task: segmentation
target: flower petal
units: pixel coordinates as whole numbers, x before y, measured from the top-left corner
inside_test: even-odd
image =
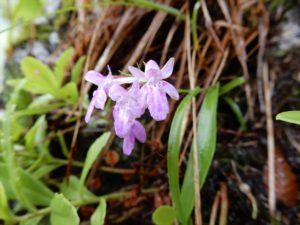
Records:
[[[103,84],[105,79],[105,76],[104,76],[100,73],[96,71],[91,70],[86,73],[84,77],[85,79],[86,80],[98,86],[102,86],[100,85]]]
[[[88,107],[87,114],[86,112],[85,118],[85,122],[88,123],[91,117],[92,113],[94,109],[95,104],[95,100],[96,101],[93,97]]]
[[[102,109],[103,111],[107,98],[107,96],[103,88],[100,88],[94,92],[93,99],[95,99],[95,108],[100,109]]]
[[[145,73],[143,72],[139,69],[135,67],[131,66],[129,66],[128,69],[129,71],[134,77],[142,79],[145,77]]]
[[[147,107],[147,100],[148,90],[148,86],[147,84],[143,86],[142,87],[140,90],[140,94],[138,98],[137,99],[138,103],[142,109],[143,107],[144,111]]]
[[[131,115],[129,111],[121,108],[116,105],[114,108],[113,112],[114,120],[114,125],[115,131],[117,136],[123,138],[129,133],[132,125],[133,118],[131,118]]]
[[[164,79],[165,79],[169,77],[169,75],[170,77],[173,71],[175,59],[173,56],[172,58],[170,58],[161,70],[163,80]]]
[[[124,88],[117,84],[116,84],[111,87],[110,88],[108,94],[110,98],[114,101],[118,102],[119,101],[123,98],[128,95],[126,90]]]
[[[138,140],[143,143],[146,141],[146,131],[142,124],[138,121],[134,121],[133,125],[132,126],[132,131],[137,140]]]
[[[160,69],[157,63],[153,60],[149,60],[146,64],[145,69],[145,75],[146,79],[150,79],[150,81],[157,81],[162,79],[162,74]]]
[[[165,93],[166,93],[172,98],[176,100],[180,99],[179,98],[179,95],[175,87],[171,84],[165,81],[161,81],[160,80],[159,85]]]
[[[135,138],[134,137],[133,133],[130,132],[129,135],[128,135],[124,138],[123,145],[123,153],[126,155],[130,155],[134,147]]]
[[[155,86],[149,86],[148,90],[148,99],[147,97],[148,108],[153,119],[157,121],[165,120],[169,111],[169,107],[166,95],[165,93],[161,91],[159,87]]]
[[[153,60],[149,60],[146,64],[145,68],[145,72],[146,72],[151,69],[156,70],[160,70],[159,65]]]

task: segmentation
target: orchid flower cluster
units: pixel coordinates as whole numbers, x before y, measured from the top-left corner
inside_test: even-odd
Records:
[[[146,131],[144,127],[137,119],[141,117],[145,112],[148,109],[152,118],[157,121],[165,120],[169,111],[169,106],[167,96],[168,94],[172,99],[179,100],[179,95],[175,87],[171,84],[165,81],[166,78],[170,77],[173,71],[174,63],[174,58],[170,58],[165,65],[161,69],[154,60],[149,60],[145,66],[145,71],[143,71],[138,68],[131,66],[128,67],[129,72],[133,75],[130,77],[114,76],[108,66],[109,74],[106,76],[96,71],[88,71],[85,76],[85,80],[86,80],[98,86],[98,87],[94,92],[85,117],[85,121],[88,123],[94,108],[103,110],[108,97],[110,97],[115,103],[113,110],[114,126],[116,135],[119,137],[124,139],[123,144],[123,153],[126,155],[130,155],[134,147],[135,139],[142,143],[146,142]],[[132,85],[126,89],[121,85],[130,84]]]

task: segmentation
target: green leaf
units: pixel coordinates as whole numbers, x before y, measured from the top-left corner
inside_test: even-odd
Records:
[[[81,199],[80,187],[80,183],[79,179],[75,176],[71,175],[69,178],[64,180],[60,187],[60,192],[67,198],[72,201]],[[83,187],[83,196],[86,197],[95,197],[95,195],[90,192],[86,187]]]
[[[49,206],[51,200],[53,196],[53,192],[43,183],[34,177],[29,173],[27,171],[23,170],[19,167],[17,170],[18,179],[18,183],[16,187],[18,190],[19,188],[18,192],[21,192],[26,198],[28,200],[33,204],[36,205],[45,206]]]
[[[5,191],[6,191],[6,195],[8,198],[9,199],[16,199],[16,197],[13,189],[10,182],[10,173],[8,165],[4,163],[0,163],[0,169],[1,173],[0,174],[0,182],[1,182],[3,186]]]
[[[79,217],[75,208],[62,194],[55,194],[51,202],[50,206],[51,210],[50,219],[52,225],[78,225],[80,221]]]
[[[174,202],[176,214],[181,223],[183,222],[182,207],[186,207],[181,204],[180,198],[179,175],[179,170],[178,166],[179,158],[179,152],[181,143],[180,136],[181,138],[182,123],[183,119],[193,97],[199,93],[201,89],[197,88],[191,91],[181,102],[178,107],[173,118],[170,130],[168,142],[167,163],[168,172],[169,186],[173,202]]]
[[[80,189],[82,192],[83,185],[89,170],[96,159],[100,153],[103,148],[106,144],[110,136],[110,132],[105,132],[97,139],[95,141],[91,146],[88,151],[84,165],[81,175],[80,180]]]
[[[21,110],[18,111],[14,113],[13,118],[15,119],[24,116],[29,116],[33,115],[44,114],[55,109],[59,108],[65,104],[63,103],[51,103],[53,104],[49,104],[42,107],[37,107]]]
[[[280,120],[291,123],[300,125],[300,111],[285,111],[287,112],[283,112],[276,115],[276,120]]]
[[[165,205],[163,205],[156,209],[152,216],[152,221],[157,225],[172,225],[176,218],[176,214],[175,210],[171,206]]]
[[[55,99],[53,95],[47,94],[43,94],[45,95],[37,96],[35,97],[28,107],[28,109],[41,108],[42,108],[50,104],[51,104],[51,102]]]
[[[225,94],[232,90],[233,89],[239,86],[240,86],[245,83],[245,78],[243,77],[239,77],[227,83],[220,88],[219,96],[220,94],[220,96]]]
[[[24,85],[24,89],[32,93],[40,94],[44,94],[48,93],[54,95],[57,93],[59,85],[55,78],[54,74],[52,72],[47,65],[46,65],[40,61],[32,57],[25,57],[21,62],[21,68],[26,78],[26,84]]]
[[[240,130],[242,131],[246,130],[246,122],[243,115],[241,110],[239,106],[236,102],[234,102],[232,98],[225,96],[223,98],[225,101],[229,106],[234,113],[236,117],[240,124]]]
[[[31,20],[43,15],[43,5],[40,0],[34,0],[36,1],[32,4],[28,4],[28,0],[19,0],[14,11],[13,16],[14,14],[14,19],[22,19],[26,21],[29,20]]]
[[[215,151],[216,145],[217,127],[217,123],[216,119],[217,115],[217,108],[219,92],[219,84],[208,89],[203,102],[198,116],[197,139],[199,162],[199,175],[200,187],[202,187],[206,178]],[[188,163],[181,192],[181,204],[184,206],[183,211],[184,219],[184,223],[187,223],[193,210],[195,201],[194,198],[194,192],[193,169],[193,145],[190,151]]]
[[[91,225],[103,225],[105,221],[106,211],[107,205],[106,207],[106,202],[104,198],[100,198],[100,202],[99,205],[92,215],[91,218]]]
[[[0,182],[0,219],[2,219],[6,221],[10,219],[11,217],[11,215],[9,209],[6,195],[4,187],[1,181]]]
[[[74,50],[73,48],[69,48],[63,52],[57,61],[54,69],[54,73],[58,84],[61,85],[62,85],[63,80],[66,70],[67,70],[70,63],[72,59],[72,56],[74,52]]]
[[[55,95],[56,97],[64,100],[71,103],[76,103],[79,97],[79,95],[77,90],[77,86],[74,82],[70,82],[67,84],[59,90],[59,92]]]
[[[59,167],[61,166],[57,164],[49,164],[47,163],[43,165],[38,167],[32,174],[36,179],[42,178],[44,176],[48,174],[52,171],[58,168]]]
[[[81,74],[83,70],[83,68],[85,61],[86,57],[85,56],[81,56],[74,66],[71,72],[71,81],[75,83],[77,83],[79,80]]]
[[[37,216],[35,217],[21,221],[20,224],[21,225],[36,225],[40,224],[40,220],[41,221],[43,217],[41,216]]]
[[[43,115],[39,117],[35,123],[27,133],[25,136],[25,142],[26,150],[30,152],[31,155],[36,155],[35,148],[37,146],[42,144],[43,143],[42,141],[45,136],[45,134],[47,127],[47,123],[45,119],[45,115]]]

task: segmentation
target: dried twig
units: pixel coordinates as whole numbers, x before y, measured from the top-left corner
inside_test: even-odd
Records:
[[[259,41],[259,48],[257,58],[257,85],[258,99],[260,103],[260,111],[263,112],[265,111],[265,107],[263,91],[263,81],[262,77],[263,69],[263,60],[265,51],[266,41],[268,30],[268,22],[269,24],[268,18],[268,14],[264,6],[264,2],[263,1],[259,1],[261,15],[258,21],[258,27],[259,31],[258,35]]]
[[[272,112],[271,93],[269,77],[268,63],[264,63],[263,66],[263,76],[264,92],[266,108],[267,137],[268,149],[268,189],[269,193],[268,198],[269,208],[269,212],[271,216],[275,216],[276,206],[276,194],[275,173],[275,149],[274,132],[273,123]]]
[[[219,190],[215,196],[213,204],[212,209],[210,216],[209,225],[215,225],[216,223],[217,217],[217,213],[220,203],[220,192]]]
[[[202,225],[201,203],[200,189],[199,178],[199,167],[198,156],[197,135],[197,127],[196,102],[194,97],[192,100],[192,111],[193,133],[193,169],[194,180],[195,202],[195,224],[198,225]],[[191,90],[195,88],[195,72],[194,61],[191,54],[192,54],[191,47],[190,39],[191,38],[186,38],[187,52],[188,71],[190,86]],[[186,23],[185,36],[189,37],[191,33],[190,28],[190,23],[189,16],[187,15],[186,19]],[[192,55],[195,56],[195,54]]]
[[[225,225],[227,224],[228,216],[228,202],[227,187],[225,183],[223,181],[221,184],[220,194],[221,198],[220,215],[219,221],[219,225]]]

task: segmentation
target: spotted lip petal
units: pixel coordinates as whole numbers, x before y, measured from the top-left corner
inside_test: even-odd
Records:
[[[136,139],[142,143],[144,143],[146,140],[146,131],[142,124],[140,122],[136,121],[135,120],[132,126],[132,130],[134,135]]]
[[[131,131],[124,139],[123,144],[123,153],[126,155],[130,155],[134,147],[135,139],[134,135]]]
[[[121,109],[117,104],[114,108],[113,112],[114,120],[114,126],[116,134],[118,137],[123,138],[128,134],[131,128],[132,124],[132,123],[134,120],[131,113],[126,109]]]
[[[135,120],[132,124],[131,128],[127,135],[124,137],[123,146],[123,153],[126,155],[130,155],[134,147],[135,139],[143,143],[146,141],[146,133],[145,129],[140,122],[139,122]]]
[[[169,111],[169,107],[166,95],[165,93],[161,91],[159,87],[155,86],[151,87],[148,88],[148,99],[147,97],[148,108],[153,119],[157,121],[160,121],[165,120]]]

